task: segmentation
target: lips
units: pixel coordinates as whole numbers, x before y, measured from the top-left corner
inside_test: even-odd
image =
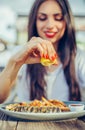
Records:
[[[45,32],[45,36],[48,38],[52,38],[55,37],[56,33],[57,32]]]

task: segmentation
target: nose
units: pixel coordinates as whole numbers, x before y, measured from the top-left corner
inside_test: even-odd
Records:
[[[52,19],[48,19],[47,24],[47,28],[50,29],[54,28],[55,26],[55,21]]]

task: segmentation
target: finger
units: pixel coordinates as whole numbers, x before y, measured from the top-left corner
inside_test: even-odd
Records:
[[[43,54],[44,49],[42,47],[38,41],[37,42],[36,38],[33,37],[29,42],[26,47],[26,49],[30,56],[32,54],[35,56],[39,55],[42,56]]]
[[[32,58],[34,57],[32,57],[28,58],[25,62],[27,64],[31,64],[40,63],[40,58],[38,57]]]
[[[47,50],[46,41],[39,37],[37,39],[43,49],[43,56],[42,57],[46,58],[47,52]]]
[[[51,42],[46,40],[46,43],[48,54],[50,60],[54,60],[55,58],[56,51],[55,50],[52,43]]]

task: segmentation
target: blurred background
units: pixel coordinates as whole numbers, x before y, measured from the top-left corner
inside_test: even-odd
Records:
[[[0,72],[1,72],[7,63],[9,59],[12,54],[13,51],[15,51],[27,41],[27,28],[29,12],[33,2],[35,1],[33,0],[0,0]],[[69,0],[70,5],[72,10],[75,22],[76,30],[77,45],[82,49],[85,49],[85,0]]]

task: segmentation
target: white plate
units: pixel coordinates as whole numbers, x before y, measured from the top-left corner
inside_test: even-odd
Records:
[[[4,112],[6,114],[12,117],[23,119],[34,120],[39,120],[37,121],[42,120],[64,120],[68,119],[77,118],[85,115],[85,110],[72,112],[68,112],[54,113],[34,113],[20,112],[13,112],[5,109],[5,106],[9,104],[4,104],[0,106],[0,110]],[[81,103],[79,102],[64,102],[68,105],[72,103]],[[85,102],[84,103],[85,105]]]

